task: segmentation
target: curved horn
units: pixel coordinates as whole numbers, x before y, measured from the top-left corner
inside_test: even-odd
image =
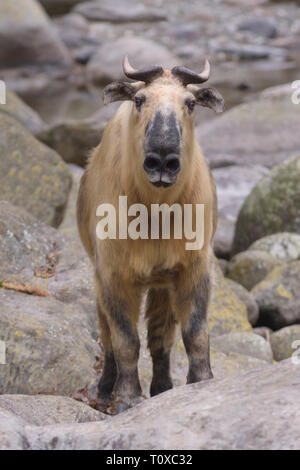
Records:
[[[163,74],[163,68],[160,66],[154,66],[147,68],[146,68],[139,70],[133,68],[130,64],[127,56],[126,55],[123,61],[123,70],[125,75],[129,78],[138,81],[142,81],[146,83],[149,83]]]
[[[173,67],[171,71],[173,75],[179,79],[182,83],[185,86],[189,84],[198,84],[206,82],[209,78],[210,74],[210,66],[209,62],[206,58],[205,60],[205,64],[204,69],[202,73],[198,74],[185,67],[181,66],[179,66]]]

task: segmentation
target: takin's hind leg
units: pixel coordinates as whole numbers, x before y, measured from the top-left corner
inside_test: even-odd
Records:
[[[210,296],[210,278],[207,272],[201,279],[198,285],[189,292],[179,293],[179,297],[181,294],[186,299],[190,299],[190,306],[188,314],[181,317],[182,337],[188,358],[189,364],[187,379],[187,384],[209,379],[213,377],[210,364],[209,339],[207,321],[207,313]]]
[[[167,289],[150,289],[147,296],[146,313],[148,320],[148,345],[151,355],[153,363],[153,376],[150,388],[150,395],[153,396],[172,388],[173,385],[170,373],[170,354],[174,339],[176,321],[172,312],[169,293]]]
[[[117,377],[117,368],[116,364],[113,350],[112,346],[110,329],[106,318],[98,302],[97,304],[97,308],[99,320],[101,342],[104,350],[104,365],[102,373],[98,386],[98,397],[101,403],[105,405],[111,401],[111,396]]]

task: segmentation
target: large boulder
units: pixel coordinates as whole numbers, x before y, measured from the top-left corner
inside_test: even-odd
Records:
[[[122,63],[124,56],[129,53],[129,57],[132,58],[132,62],[135,67],[146,67],[158,63],[167,68],[178,64],[178,59],[165,47],[151,40],[138,37],[128,37],[124,36],[114,41],[104,42],[96,53],[89,62],[87,68],[87,74],[90,80],[97,85],[105,85],[111,82],[124,78],[122,71]],[[110,53],[106,54],[109,48]]]
[[[236,254],[227,265],[226,276],[230,279],[240,284],[250,291],[256,284],[257,284],[265,278],[270,271],[280,263],[267,252],[256,250],[249,250]]]
[[[11,204],[5,201],[0,201],[0,237],[1,247],[0,256],[1,278],[3,279],[5,275],[10,275],[21,271],[25,269],[32,271],[45,263],[46,256],[54,250],[55,245],[59,246],[62,245],[62,237],[58,231],[48,225],[39,221],[34,217],[22,209]]]
[[[271,97],[239,105],[235,107],[216,119],[199,126],[196,131],[205,155],[212,166],[221,159],[223,155],[230,155],[232,160],[237,164],[262,165],[270,168],[288,158],[299,154],[299,146],[298,131],[300,124],[300,108],[291,102],[291,93],[277,98]]]
[[[8,411],[24,421],[28,424],[39,426],[66,423],[77,423],[101,421],[106,418],[106,416],[83,403],[77,401],[69,397],[65,397],[52,395],[39,395],[35,396],[14,394],[12,395],[5,394],[0,396],[0,409]]]
[[[33,0],[24,0],[21,2],[13,2],[10,0],[2,0],[0,4],[0,40],[1,44],[0,57],[0,67],[5,68],[32,65],[47,65],[63,67],[69,67],[71,64],[71,59],[67,50],[57,37],[56,33],[43,9],[37,1]]]
[[[6,95],[6,104],[0,104],[0,113],[6,113],[13,117],[18,121],[32,134],[36,134],[42,131],[46,126],[45,122],[41,119],[39,115],[25,103],[14,93],[7,90]]]
[[[254,242],[248,249],[248,251],[263,251],[269,253],[272,257],[280,262],[286,263],[300,259],[300,235],[294,233],[284,232],[267,236],[260,239]]]
[[[273,363],[273,356],[271,348],[268,342],[260,336],[256,334],[250,333],[231,333],[211,338],[211,344],[212,348],[221,351],[225,353],[235,353],[258,359],[269,363]]]
[[[51,296],[47,297],[36,295],[31,295],[2,288],[0,292],[0,339],[6,343],[6,366],[1,366],[0,383],[0,393],[39,394],[54,394],[71,395],[77,390],[93,383],[96,378],[95,364],[100,352],[99,346],[93,339],[87,316],[81,306],[61,301]],[[18,283],[15,288],[19,290]]]
[[[264,177],[259,181],[245,201],[243,206],[239,214],[236,226],[233,248],[233,254],[245,250],[255,241],[265,236],[281,232],[294,232],[300,234],[300,156],[288,160],[275,167]],[[299,107],[294,105],[294,109]]]
[[[285,265],[273,269],[265,279],[254,287],[252,291],[260,311],[258,325],[267,326],[274,330],[300,322],[300,294],[299,290],[300,280],[300,261],[295,261]]]
[[[38,221],[24,211],[2,201],[0,205],[0,236],[2,248],[0,262],[1,279],[0,290],[0,340],[6,343],[6,366],[1,368],[0,381],[0,393],[19,393],[23,394],[48,393],[72,394],[77,390],[94,383],[97,378],[97,373],[94,367],[97,357],[102,354],[97,341],[97,325],[95,307],[94,283],[88,260],[80,250],[79,242],[76,238],[76,233],[60,232]]]
[[[137,3],[135,0],[114,0],[114,2],[107,0],[93,0],[77,5],[74,11],[81,14],[91,21],[106,21],[114,23],[133,22],[148,22],[166,20],[166,15],[162,8],[156,8],[147,6],[141,1]]]
[[[39,219],[57,227],[62,220],[71,185],[71,176],[67,167],[58,154],[39,142],[18,122],[6,113],[0,113],[0,131],[1,135],[0,146],[0,199],[9,201],[14,204],[26,209]]]
[[[250,371],[220,380],[213,380],[174,389],[145,401],[136,407],[114,418],[97,423],[67,424],[35,427],[27,426],[24,432],[29,449],[78,449],[135,450],[139,449],[160,450],[176,449],[180,450],[203,449],[264,449],[297,450],[300,445],[299,429],[300,425],[300,364],[294,365],[289,359],[278,364]]]

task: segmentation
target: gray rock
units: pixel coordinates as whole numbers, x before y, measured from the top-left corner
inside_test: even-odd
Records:
[[[247,356],[254,357],[257,359],[268,362],[272,364],[273,360],[273,355],[272,350],[269,343],[264,339],[260,336],[256,335],[252,333],[228,333],[230,334],[218,336],[211,338],[211,346],[215,349],[222,352],[227,353],[233,352]]]
[[[232,352],[252,357],[271,363],[273,362],[273,357],[272,350],[269,343],[259,336],[252,333],[244,333],[232,333],[211,338],[211,346],[215,349],[227,353]]]
[[[66,424],[57,426],[29,427],[26,433],[31,449],[116,449],[137,450],[142,449],[157,450],[178,449],[182,450],[201,449],[276,449],[297,450],[300,445],[299,429],[300,425],[300,365],[293,365],[289,359],[278,364],[242,373],[242,375],[185,386],[167,392],[145,401],[137,407],[109,420],[100,423]]]
[[[88,36],[89,32],[89,24],[87,20],[81,15],[74,13],[70,13],[59,17],[54,20],[54,24],[58,32],[60,38],[63,43],[70,49],[74,49],[82,47],[89,45],[90,41]]]
[[[258,165],[247,166],[237,165],[232,165],[214,169],[212,171],[216,183],[218,200],[218,210],[220,214],[235,222],[237,218],[239,211],[242,206],[244,201],[255,185],[268,171],[267,169]]]
[[[298,362],[300,362],[299,353],[300,355],[300,325],[293,325],[281,329],[270,336],[270,340],[273,353],[275,361],[281,361],[288,358],[292,357]]]
[[[230,261],[227,266],[226,276],[230,279],[240,284],[249,290],[264,279],[272,270],[275,267],[280,263],[268,253],[263,251],[250,250],[236,254]]]
[[[237,44],[233,43],[225,46],[216,46],[215,48],[216,52],[224,54],[228,57],[242,61],[245,60],[260,60],[273,58],[286,59],[288,55],[286,50],[282,48],[278,48],[266,46],[257,45],[249,44]]]
[[[230,257],[233,240],[234,237],[235,225],[234,221],[230,220],[226,216],[219,215],[217,229],[214,240],[214,251],[217,257],[228,259]]]
[[[248,251],[255,250],[264,251],[268,253],[278,260],[278,261],[286,263],[300,259],[300,235],[293,233],[283,232],[285,233],[279,233],[267,236],[260,239],[253,243],[248,249]]]
[[[258,306],[252,294],[244,287],[240,284],[230,279],[227,279],[227,282],[233,291],[238,297],[246,306],[247,310],[247,316],[250,323],[253,327],[255,325],[258,319],[259,315],[259,311]],[[225,273],[227,270],[228,264],[227,264]]]
[[[51,148],[60,154],[67,163],[73,163],[77,165],[85,167],[91,150],[99,144],[105,127],[110,117],[114,114],[115,110],[119,107],[118,103],[102,108],[90,117],[82,120],[67,120],[53,125],[38,134],[37,138]]]
[[[1,280],[0,291],[0,339],[6,343],[6,366],[1,367],[0,384],[0,393],[19,393],[23,394],[46,393],[72,394],[77,390],[93,383],[97,377],[94,367],[96,357],[102,353],[96,341],[97,335],[97,326],[93,277],[89,263],[85,256],[73,230],[71,234],[65,226],[61,233],[33,218],[20,210],[2,201],[0,205],[1,213],[1,243],[2,249],[0,263]],[[24,286],[31,289],[32,295],[19,292]],[[13,257],[17,258],[16,264]]]
[[[225,274],[227,267],[228,261],[225,259],[219,258],[218,260],[218,264],[223,274],[225,275]]]
[[[26,423],[22,419],[17,417],[5,409],[0,408],[0,450],[21,450],[28,449],[29,444],[25,435],[25,429]]]
[[[36,295],[29,295],[1,288],[0,293],[1,312],[0,321],[1,340],[6,343],[6,366],[1,366],[0,387],[0,393],[37,394],[52,394],[71,395],[77,390],[93,383],[96,379],[95,362],[100,353],[99,345],[93,339],[86,314],[80,306],[60,301],[52,297],[40,297]]]
[[[24,269],[29,269],[33,271],[40,266],[45,264],[46,256],[54,250],[54,246],[61,247],[63,242],[61,234],[48,225],[39,221],[24,210],[13,205],[5,201],[0,201],[0,241],[1,245],[0,260],[0,264],[1,278],[14,273],[18,273]]]
[[[74,8],[74,11],[81,14],[91,21],[108,21],[113,23],[155,21],[166,20],[166,15],[162,8],[155,8],[144,5],[142,1],[138,3],[133,0],[116,0],[113,2],[106,0],[95,0],[80,4]]]
[[[260,36],[273,39],[273,38],[277,37],[278,33],[278,29],[276,24],[273,20],[269,18],[257,17],[247,18],[242,21],[236,26],[239,31],[245,31],[250,32],[257,36]]]
[[[39,4],[34,0],[24,0],[20,3],[12,2],[9,0],[2,0],[0,6],[0,40],[1,44],[0,57],[0,68],[15,67],[27,65],[50,65],[58,67],[71,67],[71,59],[67,50],[57,37],[56,33],[47,16]],[[14,53],[17,49],[18,53]]]
[[[258,326],[262,325],[267,326],[274,330],[276,330],[292,324],[300,322],[300,294],[299,290],[300,280],[300,261],[295,261],[286,265],[280,266],[272,270],[267,277],[253,288],[252,292],[259,307],[260,312]]]
[[[65,423],[79,423],[100,421],[106,418],[105,415],[83,403],[77,401],[72,398],[52,395],[39,395],[35,396],[25,395],[9,395],[5,394],[0,396],[0,410],[6,410],[14,415],[19,419],[21,418],[27,424],[41,426]]]
[[[6,113],[13,117],[18,121],[32,134],[36,134],[42,131],[46,126],[45,122],[41,119],[39,115],[25,103],[14,93],[7,90],[6,95],[6,104],[0,104],[0,113]]]
[[[58,154],[39,142],[20,124],[13,118],[5,113],[0,113],[0,132],[2,137],[0,141],[0,153],[2,157],[0,161],[0,199],[5,200],[26,209],[39,219],[56,227],[61,222],[71,186],[71,177],[68,169]]]
[[[90,80],[98,85],[105,85],[113,81],[124,78],[122,71],[122,61],[125,55],[129,54],[129,57],[135,67],[146,67],[155,64],[160,64],[167,68],[178,64],[178,59],[165,47],[151,40],[138,37],[128,37],[124,36],[114,41],[110,41],[106,42],[100,47],[98,52],[93,56],[87,67],[87,73]],[[106,54],[109,47],[110,54]]]
[[[261,326],[263,327],[257,327],[253,328],[253,333],[258,335],[262,337],[268,341],[269,343],[270,339],[270,335],[272,334],[272,330],[270,328]]]
[[[300,157],[296,157],[286,161],[275,167],[264,177],[259,181],[245,201],[239,214],[236,226],[233,248],[233,254],[245,250],[255,241],[261,238],[275,233],[286,232],[294,232],[300,234],[300,187],[299,183],[300,175]]]
[[[239,105],[206,124],[201,124],[196,130],[197,136],[205,155],[212,167],[214,162],[218,162],[223,155],[229,155],[236,164],[243,165],[258,165],[265,166],[270,168],[288,158],[299,154],[298,130],[300,125],[300,107],[291,103],[291,94],[276,98],[263,99]]]

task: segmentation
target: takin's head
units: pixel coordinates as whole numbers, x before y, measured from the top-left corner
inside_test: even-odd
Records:
[[[213,88],[201,88],[195,85],[207,82],[210,74],[210,65],[206,59],[203,72],[198,74],[182,66],[175,67],[170,70],[163,69],[160,65],[136,71],[129,63],[127,55],[123,62],[123,69],[126,76],[135,82],[128,82],[122,81],[109,84],[104,91],[104,100],[106,104],[111,102],[129,100],[133,102],[131,123],[136,128],[132,130],[136,144],[140,145],[139,153],[142,157],[143,168],[150,183],[158,187],[168,187],[175,184],[184,163],[183,159],[184,149],[188,148],[191,143],[194,126],[194,109],[196,105],[207,107],[219,113],[223,110],[224,100],[218,91]]]

